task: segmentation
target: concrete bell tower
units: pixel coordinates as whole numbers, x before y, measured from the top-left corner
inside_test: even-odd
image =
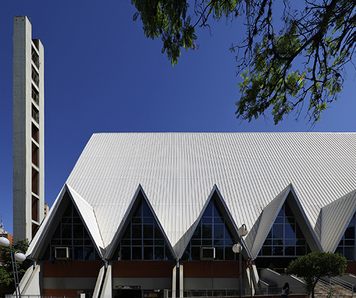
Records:
[[[32,26],[29,20],[26,16],[14,16],[14,23],[13,48],[13,232],[15,240],[26,238],[31,241],[44,217],[44,47],[39,39],[32,39]]]

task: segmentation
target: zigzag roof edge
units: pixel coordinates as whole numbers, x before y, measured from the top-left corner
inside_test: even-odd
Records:
[[[39,251],[42,246],[47,240],[47,236],[48,230],[51,224],[63,197],[67,190],[67,188],[66,184],[64,184],[56,199],[53,204],[53,205],[50,209],[48,214],[44,219],[41,224],[37,232],[32,240],[26,253],[26,256],[31,259],[36,259]]]
[[[321,217],[322,221],[321,230],[321,242],[322,248],[326,251],[335,252],[337,246],[346,230],[346,229],[350,222],[352,217],[356,211],[356,189],[341,197],[321,209]],[[344,216],[335,216],[335,214],[341,214]]]
[[[83,199],[74,189],[67,184],[68,192],[73,202],[76,207],[78,212],[81,217],[84,224],[100,256],[103,258],[105,252],[105,248],[97,222],[94,209],[90,205],[90,204]]]

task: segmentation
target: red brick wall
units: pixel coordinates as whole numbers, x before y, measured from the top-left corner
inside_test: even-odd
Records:
[[[183,263],[184,269],[184,278],[211,278],[213,273],[213,278],[239,278],[239,265],[238,261],[188,261]]]
[[[103,263],[102,261],[56,261],[54,264],[50,261],[43,261],[43,277],[97,277],[100,269]]]
[[[112,268],[112,274],[114,278],[123,277],[144,277],[153,278],[162,277],[162,278],[166,277],[171,278],[172,276],[172,270],[175,265],[175,262],[169,261],[114,261]]]

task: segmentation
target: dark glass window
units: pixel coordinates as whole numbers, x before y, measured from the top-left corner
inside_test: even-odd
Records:
[[[220,211],[216,206],[213,199],[207,207],[201,219],[201,220],[193,234],[192,238],[187,247],[182,258],[184,260],[200,260],[200,247],[215,247],[215,260],[235,260],[235,255],[232,250],[232,247],[234,243],[232,235],[227,226],[225,220]]]
[[[344,234],[335,252],[338,253],[343,254],[346,258],[347,260],[352,261],[356,260],[355,257],[355,214],[354,214],[350,221],[349,225],[346,229]]]
[[[69,255],[70,259],[77,260],[101,260],[88,233],[82,222],[80,217],[74,206],[70,203],[66,209],[52,237],[49,247],[50,254],[49,252],[50,259],[55,259],[55,247],[69,247]]]
[[[163,235],[152,214],[146,202],[143,199],[135,211],[122,237],[118,250],[118,260],[174,260],[173,256],[168,246],[165,242]]]
[[[276,256],[284,256],[293,257],[305,255],[310,249],[307,244],[304,236],[297,222],[291,209],[286,202],[281,209],[271,229],[266,238],[261,250],[260,251],[259,256],[269,256],[267,257]]]

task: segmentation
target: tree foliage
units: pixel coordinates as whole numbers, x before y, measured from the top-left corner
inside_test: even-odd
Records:
[[[327,277],[342,276],[347,266],[347,259],[340,254],[336,254],[329,252],[312,252],[293,261],[289,265],[286,272],[288,274],[293,274],[304,278],[306,282],[306,289],[308,292],[314,298],[314,290],[317,283],[321,277]]]
[[[137,9],[134,20],[140,16],[146,36],[152,38],[161,37],[163,44],[162,53],[166,52],[172,65],[178,63],[182,48],[195,49],[196,27],[210,27],[208,20],[212,19],[244,17],[246,37],[236,45],[232,44],[230,50],[236,53],[237,69],[243,80],[239,85],[241,96],[237,103],[237,118],[250,121],[264,115],[267,109],[271,108],[275,124],[282,120],[284,116],[294,111],[297,120],[305,102],[308,108],[307,114],[312,124],[319,120],[321,115],[331,102],[335,101],[343,86],[345,64],[352,61],[355,49],[356,33],[356,0],[304,0],[302,9],[293,10],[289,0],[199,0],[191,1],[195,9],[189,9],[189,0],[131,0]]]
[[[15,288],[14,281],[14,277],[12,264],[10,251],[10,247],[1,247],[0,258],[2,261],[2,266],[0,266],[0,287],[3,286],[6,288],[13,289]],[[22,240],[18,240],[15,244],[12,245],[12,249],[13,253],[20,251],[24,253],[26,252],[29,245],[27,238]],[[20,280],[32,262],[27,260],[21,263],[17,262],[17,267],[19,278]]]

